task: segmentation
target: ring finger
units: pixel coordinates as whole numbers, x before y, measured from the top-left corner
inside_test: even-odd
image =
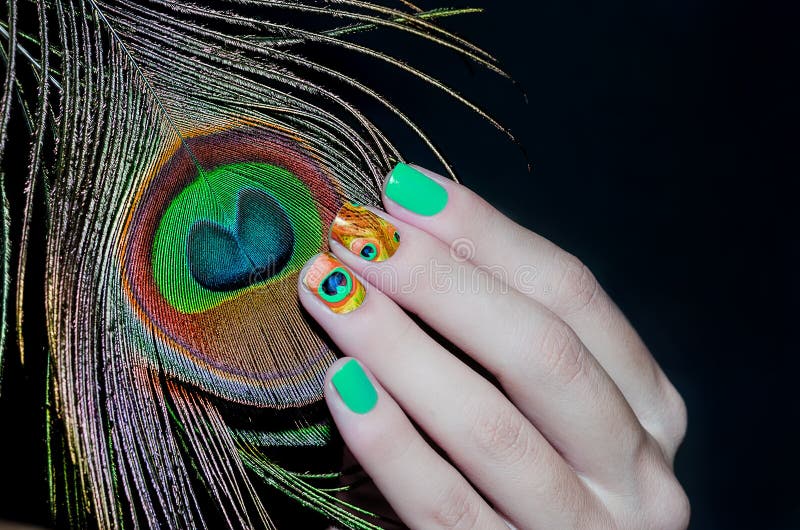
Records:
[[[334,419],[345,442],[395,511],[409,528],[467,528],[508,529],[503,521],[486,502],[459,473],[427,444],[397,404],[374,378],[354,358],[343,358],[330,367],[325,386],[325,397]]]

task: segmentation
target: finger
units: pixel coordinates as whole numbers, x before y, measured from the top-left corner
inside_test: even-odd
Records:
[[[461,475],[426,443],[397,404],[371,375],[354,358],[339,359],[327,372],[325,387],[325,398],[341,435],[352,453],[372,479],[400,518],[411,528],[470,528],[507,529],[503,521],[486,502]]]
[[[379,212],[346,204],[337,214],[331,229],[331,248],[343,262],[406,309],[414,313],[490,371],[498,380],[513,402],[535,425],[576,470],[609,487],[629,484],[636,471],[632,457],[652,443],[617,387],[567,324],[535,301],[499,282],[470,263],[456,261],[442,242],[423,231]]]
[[[523,527],[540,526],[571,527],[574,505],[587,505],[587,490],[572,470],[534,427],[494,386],[466,366],[427,335],[395,304],[376,288],[370,288],[359,307],[346,313],[332,311],[317,293],[328,277],[323,270],[348,270],[332,256],[321,255],[301,272],[300,301],[309,313],[323,328],[343,352],[370,366],[372,371],[410,417],[444,450],[460,470],[506,518]]]
[[[679,443],[685,428],[685,412],[679,396],[626,318],[599,285],[589,269],[573,256],[546,239],[514,223],[469,189],[423,168],[399,164],[391,173],[384,187],[384,203],[389,213],[431,234],[453,248],[455,252],[462,251],[474,263],[488,267],[516,289],[541,303],[569,324],[620,388],[641,422],[663,444],[672,450]]]

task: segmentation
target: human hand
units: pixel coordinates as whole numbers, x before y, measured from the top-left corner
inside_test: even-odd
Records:
[[[344,441],[405,524],[413,528],[630,528],[679,529],[688,526],[689,503],[671,468],[686,427],[685,405],[631,325],[581,262],[546,239],[513,223],[468,189],[433,173],[401,164],[393,170],[384,189],[386,212],[345,205],[332,228],[331,254],[313,258],[301,273],[299,291],[302,304],[347,356],[330,366],[325,383],[326,400]],[[414,314],[484,368],[490,379],[458,359],[416,324],[402,309]],[[412,421],[429,437],[425,440]],[[446,459],[431,444],[445,451]]]

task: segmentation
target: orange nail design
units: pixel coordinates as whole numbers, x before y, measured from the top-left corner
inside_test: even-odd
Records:
[[[318,256],[307,271],[303,279],[304,285],[327,305],[333,312],[341,314],[349,313],[359,307],[365,298],[366,292],[364,287],[348,269],[332,255],[326,253]]]
[[[365,208],[346,202],[338,212],[331,229],[332,238],[363,259],[370,261],[383,261],[391,257],[399,247],[400,239],[398,231],[392,224]]]

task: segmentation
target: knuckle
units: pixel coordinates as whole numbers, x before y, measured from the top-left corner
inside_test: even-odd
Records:
[[[684,490],[667,463],[656,448],[642,455],[638,468],[635,489],[623,497],[628,501],[616,507],[617,520],[627,522],[623,526],[627,528],[649,528],[661,530],[682,530],[688,527],[691,513],[690,502]]]
[[[575,314],[590,306],[599,292],[600,288],[598,281],[589,268],[576,257],[565,252],[557,258],[562,272],[555,291],[556,301],[556,312],[563,315]]]
[[[660,402],[657,406],[659,412],[653,413],[653,419],[648,429],[661,446],[670,460],[671,460],[684,438],[686,433],[688,422],[688,415],[686,405],[682,397],[670,382],[664,380],[662,387]]]
[[[666,530],[683,530],[688,527],[691,514],[690,500],[674,475],[669,475],[661,479],[657,494],[653,495],[648,507],[645,511],[648,519],[646,522],[648,527]]]
[[[532,439],[524,418],[521,414],[511,407],[502,407],[499,411],[482,409],[477,415],[472,428],[472,437],[478,447],[492,458],[508,466],[515,466],[524,460],[529,454],[532,448]]]
[[[433,506],[431,518],[434,527],[450,529],[470,529],[477,528],[481,507],[480,500],[475,492],[464,482],[459,482],[449,486],[441,492]]]
[[[556,379],[563,384],[570,384],[585,375],[587,356],[586,350],[582,343],[569,326],[556,318],[547,326],[540,339],[540,345],[541,361],[544,365],[545,375]]]
[[[685,402],[674,386],[670,384],[666,392],[667,396],[667,430],[672,443],[677,447],[681,444],[686,433],[688,422],[688,414]]]

